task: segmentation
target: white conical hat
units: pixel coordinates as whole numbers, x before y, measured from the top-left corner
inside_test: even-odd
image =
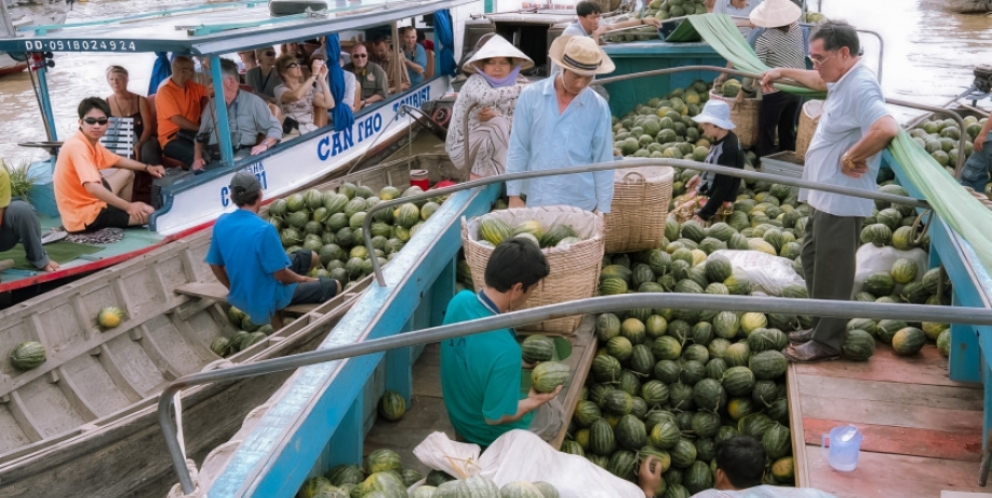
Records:
[[[503,57],[514,59],[514,65],[520,64],[523,71],[534,67],[534,61],[504,38],[498,35],[493,35],[486,41],[484,45],[475,52],[468,61],[463,64],[462,69],[466,72],[471,74],[476,72],[477,68],[476,63],[494,57]]]
[[[787,26],[799,20],[801,16],[802,12],[800,7],[790,0],[764,0],[749,14],[749,19],[754,25],[765,28],[773,28]]]

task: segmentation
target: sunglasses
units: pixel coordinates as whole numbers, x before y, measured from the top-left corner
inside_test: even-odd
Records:
[[[352,58],[367,58],[368,55],[366,54],[354,54],[353,53]]]
[[[273,51],[266,51],[268,52],[264,52],[265,57],[266,56],[273,57],[275,56],[275,52]]]
[[[299,64],[295,62],[294,62],[287,65],[287,69],[290,69],[299,67]]]
[[[816,65],[821,66],[827,61],[834,57],[834,55],[833,55],[822,58],[818,57],[808,56],[807,57],[813,65]]]
[[[109,118],[95,118],[90,117],[82,119],[83,122],[89,125],[97,125],[103,126],[108,124]]]

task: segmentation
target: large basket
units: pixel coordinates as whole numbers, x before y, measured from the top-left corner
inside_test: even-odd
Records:
[[[604,216],[605,234],[605,252],[609,254],[640,251],[660,247],[663,242],[669,203],[671,199],[674,171],[671,167],[653,166],[628,169],[616,170],[614,176],[614,194],[610,212]]]
[[[488,217],[496,217],[513,227],[525,221],[536,220],[546,227],[563,223],[573,227],[582,241],[565,247],[542,249],[550,266],[550,275],[542,280],[526,301],[524,308],[531,308],[592,297],[596,295],[604,250],[605,235],[602,217],[577,208],[566,206],[545,206],[547,207],[501,210],[462,222],[462,240],[466,260],[471,270],[473,282],[477,289],[484,288],[485,268],[494,249],[478,242],[479,223]],[[557,334],[570,334],[577,330],[582,315],[549,320],[518,328]]]
[[[744,98],[738,102],[737,98],[728,98],[716,93],[712,89],[710,92],[710,99],[716,99],[724,102],[730,107],[731,111],[730,119],[736,127],[734,131],[742,148],[748,148],[753,147],[756,143],[758,138],[759,122],[759,112],[761,100],[757,98]]]
[[[810,100],[803,105],[798,124],[798,128],[796,142],[796,148],[795,152],[797,157],[804,158],[817,126],[823,109],[823,100]]]

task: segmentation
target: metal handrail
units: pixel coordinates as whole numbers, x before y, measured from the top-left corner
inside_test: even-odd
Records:
[[[965,148],[967,133],[965,132],[966,126],[961,115],[947,108],[915,103],[898,99],[894,99],[886,98],[886,103],[899,106],[913,108],[938,113],[946,114],[956,121],[959,126],[960,132],[957,158],[954,178],[960,180],[965,160]]]
[[[501,314],[492,317],[447,325],[273,359],[207,372],[189,374],[169,384],[159,397],[158,417],[170,456],[185,494],[193,493],[194,487],[181,450],[172,416],[174,396],[184,387],[235,380],[291,370],[319,363],[384,352],[391,349],[438,342],[442,340],[580,314],[593,314],[645,308],[744,311],[842,318],[897,319],[907,321],[925,321],[992,326],[992,309],[928,305],[872,303],[844,301],[769,297],[668,293],[645,293],[591,298]]]
[[[741,170],[687,160],[626,158],[620,161],[613,161],[558,169],[550,171],[535,171],[507,174],[482,178],[419,194],[380,202],[368,210],[362,228],[366,246],[371,254],[375,254],[371,241],[370,226],[376,212],[385,209],[412,202],[445,196],[458,191],[510,181],[549,176],[623,169],[652,166],[668,166],[685,168],[737,177],[747,180],[764,181],[857,197],[898,203],[926,209],[931,206],[924,200],[874,191],[826,184],[771,174]],[[386,284],[376,257],[370,258],[377,283],[383,288]]]
[[[878,68],[877,77],[878,82],[881,83],[882,79],[883,66],[884,50],[884,41],[881,35],[877,32],[871,30],[863,29],[856,29],[856,31],[873,35],[878,39],[880,47]]]

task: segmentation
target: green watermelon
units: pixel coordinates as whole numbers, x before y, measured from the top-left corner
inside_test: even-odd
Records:
[[[524,362],[530,364],[551,360],[555,351],[555,345],[552,339],[543,335],[534,335],[526,337],[521,345],[522,357]]]
[[[391,391],[386,391],[380,400],[379,405],[379,412],[382,417],[389,421],[398,421],[403,417],[406,411],[406,401],[404,397],[398,393]]]
[[[570,376],[570,367],[564,363],[552,361],[545,361],[538,364],[533,370],[531,375],[532,387],[537,393],[549,393],[554,391],[557,387],[562,385],[567,381]]]
[[[844,358],[853,361],[866,361],[873,355],[875,348],[875,340],[873,336],[864,330],[854,329],[848,331],[840,352]]]
[[[782,353],[778,351],[772,350],[770,351],[764,351],[753,355],[749,360],[749,367],[757,379],[766,380],[773,380],[784,375],[788,367],[788,361]]]
[[[27,341],[19,344],[14,348],[10,355],[11,364],[16,368],[20,370],[28,370],[36,368],[41,365],[46,361],[46,352],[45,348],[41,343],[34,341]]]
[[[926,343],[926,336],[922,330],[912,327],[906,327],[896,332],[892,338],[892,343],[893,349],[897,355],[904,356],[911,356],[917,354]]]

